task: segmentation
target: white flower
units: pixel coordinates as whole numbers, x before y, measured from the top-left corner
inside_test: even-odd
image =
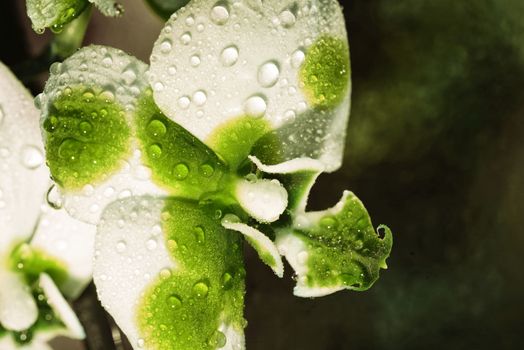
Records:
[[[85,336],[81,325],[64,297],[77,298],[91,278],[95,227],[72,219],[65,211],[52,209],[46,202],[46,194],[51,184],[49,172],[46,166],[39,124],[39,113],[33,105],[33,98],[8,69],[0,62],[0,349],[5,350],[14,348],[29,349],[48,349],[46,341],[60,334],[79,339]]]

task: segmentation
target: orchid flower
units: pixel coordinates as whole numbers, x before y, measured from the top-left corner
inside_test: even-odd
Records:
[[[154,46],[150,66],[117,49],[100,46],[83,47],[64,62],[53,64],[44,92],[34,100],[41,111],[47,162],[66,210],[75,218],[97,225],[94,266],[94,280],[100,300],[136,349],[244,349],[244,273],[242,244],[244,240],[256,250],[261,260],[282,278],[285,257],[297,275],[296,296],[317,297],[344,289],[367,290],[378,278],[392,247],[391,231],[383,225],[384,237],[377,235],[364,205],[348,190],[333,208],[317,212],[306,211],[308,193],[320,173],[334,171],[341,165],[350,104],[350,77],[349,50],[342,11],[335,0],[304,1],[248,0],[224,1],[194,0],[170,17]]]
[[[95,227],[73,219],[63,210],[55,210],[46,203],[45,195],[50,185],[49,172],[44,163],[43,147],[39,125],[39,114],[33,103],[32,97],[5,66],[0,63],[0,171],[0,297],[0,348],[4,350],[15,349],[51,349],[45,342],[58,335],[80,339],[85,336],[81,325],[64,297],[76,298],[91,279]]]
[[[106,16],[113,17],[117,17],[123,15],[124,8],[114,0],[26,0],[26,4],[27,14],[31,21],[33,29],[38,33],[43,33],[46,28],[50,28],[53,32],[57,33],[63,30],[65,25],[77,18],[93,4]]]

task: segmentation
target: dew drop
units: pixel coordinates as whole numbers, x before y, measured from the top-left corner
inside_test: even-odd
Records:
[[[143,348],[145,344],[145,343],[144,339],[141,338],[137,340],[137,344],[139,348]]]
[[[280,22],[281,22],[283,27],[288,28],[294,25],[296,21],[296,17],[295,16],[292,12],[288,10],[285,10],[281,12],[279,16]]]
[[[207,99],[207,96],[205,92],[201,90],[197,90],[193,95],[193,102],[198,106],[202,106],[206,103]]]
[[[40,166],[44,162],[44,157],[41,150],[34,146],[30,145],[26,145],[22,148],[21,161],[22,165],[29,169],[34,169]]]
[[[93,127],[91,123],[87,121],[82,121],[79,125],[79,130],[82,135],[85,136],[87,135],[92,131]]]
[[[203,177],[210,177],[212,176],[214,172],[214,168],[212,165],[208,164],[204,164],[200,166],[200,173],[201,173]]]
[[[160,277],[164,279],[169,278],[171,275],[172,274],[170,269],[166,268],[165,268],[160,271]]]
[[[133,70],[129,69],[122,74],[122,77],[125,83],[129,85],[133,83],[136,79],[137,78],[136,74]]]
[[[205,240],[205,232],[202,226],[196,226],[193,231],[195,238],[198,243],[203,243]]]
[[[195,283],[192,290],[194,295],[199,298],[202,298],[207,296],[209,289],[209,287],[207,283],[203,281],[201,281],[196,283]]]
[[[266,102],[264,98],[258,95],[255,95],[250,97],[245,101],[244,106],[244,112],[248,115],[256,118],[261,117],[265,114],[267,107],[267,106]]]
[[[156,249],[157,247],[157,242],[155,238],[151,238],[146,241],[146,248],[151,251]]]
[[[104,57],[102,61],[102,65],[107,68],[111,67],[111,66],[113,63],[113,61],[111,57],[109,56],[105,56],[107,57]]]
[[[224,290],[228,290],[232,287],[233,283],[233,276],[229,273],[227,272],[223,274],[221,278],[221,283],[222,287]]]
[[[182,307],[182,301],[180,297],[178,295],[174,294],[172,295],[171,295],[167,298],[167,302],[170,308],[175,309],[180,307],[181,305]]]
[[[50,206],[54,209],[61,209],[63,205],[63,199],[57,187],[53,184],[49,189],[47,192],[46,197],[46,201],[48,204]]]
[[[196,67],[200,65],[201,61],[201,60],[199,55],[193,55],[192,57],[191,55],[190,62],[191,66]]]
[[[257,77],[259,84],[263,87],[271,87],[275,85],[279,77],[280,72],[279,68],[275,62],[270,61],[265,63],[259,67]]]
[[[187,45],[191,42],[192,38],[191,33],[189,32],[185,32],[185,33],[181,35],[180,40],[183,45]]]
[[[189,173],[189,169],[187,165],[184,163],[178,163],[174,168],[174,169],[173,173],[177,180],[183,180],[187,177]]]
[[[199,23],[196,28],[197,28],[198,33],[199,32],[203,32],[205,28],[204,24],[200,23]]]
[[[171,51],[172,47],[171,41],[168,38],[161,43],[160,48],[161,53],[166,54],[167,54]]]
[[[170,66],[168,69],[169,76],[170,75],[175,75],[177,71],[177,70],[176,66]]]
[[[178,99],[178,104],[180,108],[185,109],[189,108],[191,101],[189,97],[187,96],[183,96]]]
[[[150,136],[155,138],[164,136],[167,132],[167,128],[165,124],[161,121],[156,119],[152,119],[147,126],[147,131]]]
[[[122,253],[126,250],[127,246],[126,242],[124,241],[118,241],[116,245],[116,249],[118,253]]]
[[[291,57],[291,63],[292,67],[297,68],[299,68],[303,62],[305,58],[305,55],[303,51],[299,49],[295,51],[294,51]]]
[[[149,157],[153,159],[157,159],[161,157],[162,153],[162,148],[160,144],[156,143],[155,144],[151,144],[148,148],[148,153]]]
[[[213,347],[219,349],[219,348],[223,348],[226,344],[227,343],[227,339],[224,333],[218,330],[216,330],[208,341],[208,344]]]
[[[161,82],[156,82],[154,85],[154,90],[159,92],[164,90],[164,84]]]
[[[233,45],[227,47],[222,50],[220,57],[221,62],[225,67],[229,67],[234,65],[237,61],[239,56],[239,52],[237,47]]]
[[[211,20],[216,24],[218,25],[222,25],[226,23],[228,21],[229,17],[229,11],[225,4],[219,3],[217,3],[212,9],[210,15]]]
[[[195,22],[194,16],[190,15],[186,18],[185,22],[187,26],[192,26]]]

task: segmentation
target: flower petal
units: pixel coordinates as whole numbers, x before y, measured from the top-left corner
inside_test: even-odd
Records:
[[[44,92],[38,100],[41,105],[48,163],[53,177],[64,197],[64,207],[72,216],[90,223],[97,223],[105,206],[116,199],[134,195],[175,195],[197,200],[203,193],[216,191],[226,168],[222,161],[207,147],[181,127],[164,116],[154,104],[151,93],[144,81],[145,64],[119,50],[97,46],[91,46],[82,49],[61,64],[51,69],[52,73]]]
[[[230,230],[238,231],[243,234],[248,242],[257,252],[262,261],[272,269],[278,277],[283,278],[284,266],[281,257],[274,243],[264,234],[258,230],[246,224],[230,220],[226,215],[222,221],[222,226]]]
[[[326,295],[344,289],[348,289],[360,291],[368,289],[378,279],[380,268],[386,268],[385,260],[389,255],[392,245],[392,237],[391,232],[385,225],[378,228],[384,230],[385,234],[383,238],[379,237],[373,228],[368,214],[360,200],[351,192],[345,191],[341,200],[334,207],[324,211],[304,213],[295,217],[293,227],[288,229],[283,229],[277,232],[276,245],[298,275],[297,285],[294,290],[295,295],[303,297],[313,297]]]
[[[30,289],[25,282],[22,275],[6,270],[0,270],[0,300],[0,323],[4,329],[15,331],[22,331],[28,329],[36,322],[38,315],[38,309]]]
[[[306,1],[286,1],[242,2],[231,3],[206,0],[194,0],[171,17],[155,44],[152,54],[149,79],[154,91],[154,99],[164,113],[214,149],[225,159],[228,155],[219,153],[214,132],[223,125],[247,116],[254,120],[263,120],[273,129],[285,128],[284,134],[279,132],[274,135],[281,159],[264,159],[265,162],[279,162],[297,157],[297,153],[322,160],[330,171],[340,166],[349,111],[350,80],[349,55],[343,15],[337,0],[324,0],[317,4]],[[298,131],[292,135],[295,139],[282,137],[291,130]]]
[[[30,94],[4,65],[0,62],[0,171],[2,175],[0,179],[0,225],[2,232],[0,236],[0,257],[15,244],[28,238],[32,232],[40,210],[40,205],[49,186],[48,171],[44,164],[43,148],[40,135],[38,119],[39,115],[33,104],[33,99]]]
[[[96,226],[84,223],[73,218],[64,210],[55,210],[45,205],[43,214],[40,220],[35,233],[30,243],[31,248],[45,252],[49,257],[57,259],[67,271],[67,279],[59,284],[60,290],[68,297],[74,299],[83,291],[92,278],[92,262],[94,251],[94,243]]]
[[[239,236],[221,226],[219,218],[214,216],[214,210],[191,201],[172,199],[155,199],[148,197],[132,197],[114,203],[108,206],[99,225],[96,241],[97,254],[95,258],[94,279],[101,302],[127,336],[134,348],[153,349],[159,348],[194,349],[209,349],[220,348],[243,349],[243,333],[244,321],[242,316],[244,287],[244,273]]]
[[[89,2],[94,4],[105,16],[113,17],[117,17],[122,15],[124,10],[123,7],[114,0],[89,0]]]
[[[47,302],[56,315],[65,326],[66,331],[63,335],[76,339],[81,339],[85,338],[85,332],[76,315],[62,295],[50,276],[44,273],[40,276],[39,283],[40,288],[42,288],[44,294],[47,299]]]
[[[268,223],[276,221],[285,210],[288,203],[288,195],[286,190],[278,180],[259,179],[251,181],[241,179],[237,181],[235,191],[235,197],[242,208],[252,217],[262,223]]]
[[[256,156],[249,156],[249,158],[257,167],[261,171],[268,174],[275,174],[282,175],[278,177],[283,184],[287,191],[289,196],[288,201],[289,203],[287,208],[292,214],[301,213],[305,211],[310,191],[317,178],[325,169],[324,164],[317,160],[309,158],[296,158],[279,164],[271,165],[264,165]]]
[[[46,28],[51,28],[54,30],[59,30],[66,24],[78,17],[85,9],[88,5],[88,0],[26,0],[27,16],[31,19],[33,29],[38,32],[42,32]]]

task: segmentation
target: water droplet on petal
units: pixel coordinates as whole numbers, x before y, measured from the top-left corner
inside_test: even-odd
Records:
[[[288,28],[294,25],[296,21],[296,17],[295,16],[292,12],[288,10],[283,10],[279,16],[280,22],[281,22],[283,27]]]
[[[167,127],[166,126],[162,121],[156,119],[152,119],[149,123],[146,130],[147,130],[148,134],[153,137],[161,137],[165,135],[167,131]]]
[[[223,348],[226,344],[227,343],[227,339],[224,333],[218,330],[216,330],[208,341],[208,344],[213,347],[219,349],[219,348]]]
[[[177,180],[183,180],[187,177],[189,173],[189,169],[187,165],[183,163],[178,163],[174,168],[174,169],[173,173]]]
[[[200,173],[205,177],[210,177],[212,176],[214,172],[214,168],[212,165],[208,164],[204,164],[200,166]]]
[[[171,41],[168,38],[161,43],[160,48],[161,53],[166,54],[167,54],[171,51],[172,47]]]
[[[223,289],[227,290],[231,288],[233,284],[233,276],[229,273],[227,272],[223,274],[221,278],[221,284]]]
[[[29,169],[34,169],[40,166],[44,162],[44,157],[41,150],[34,146],[30,145],[27,145],[22,148],[21,161],[22,165]]]
[[[233,65],[237,62],[239,56],[239,52],[237,47],[235,46],[228,46],[222,50],[220,58],[221,62],[224,66],[229,67]]]
[[[197,91],[196,91],[193,96],[193,101],[197,106],[201,106],[205,104],[207,99],[207,96],[205,92],[201,90]]]
[[[102,65],[107,68],[111,67],[111,66],[113,63],[113,61],[111,57],[110,56],[106,56],[102,61]]]
[[[258,72],[257,77],[259,84],[263,87],[271,87],[275,85],[279,77],[280,72],[279,68],[275,62],[267,62],[260,66]]]
[[[304,61],[305,57],[305,55],[303,51],[299,49],[294,52],[293,53],[291,57],[291,63],[292,67],[297,68],[299,68]]]
[[[205,240],[205,233],[204,229],[200,226],[196,226],[193,231],[195,238],[198,243],[203,243]]]
[[[201,281],[194,284],[193,289],[193,293],[196,297],[201,298],[206,297],[208,293],[209,289],[209,288],[208,284],[204,281]]]
[[[156,249],[157,245],[157,242],[155,238],[151,238],[147,240],[146,244],[146,248],[151,251]]]
[[[210,15],[211,20],[216,24],[218,25],[222,25],[226,23],[228,21],[229,17],[229,11],[226,5],[222,3],[217,3],[212,9]]]
[[[170,308],[174,309],[178,308],[182,305],[182,301],[180,297],[178,295],[174,294],[167,298],[167,302]]]
[[[190,105],[191,101],[189,97],[187,96],[183,96],[178,99],[178,105],[183,109],[187,109]]]
[[[265,114],[267,107],[267,106],[266,102],[264,98],[258,95],[257,95],[249,97],[245,102],[244,105],[244,112],[248,115],[256,118],[261,117]]]
[[[180,40],[182,44],[186,45],[190,43],[192,39],[191,33],[189,32],[185,32],[185,33],[181,35]]]
[[[126,242],[124,241],[118,241],[116,245],[116,249],[118,253],[122,253],[126,250],[127,246]]]
[[[148,148],[148,154],[150,158],[157,159],[161,157],[162,153],[162,148],[160,144],[154,143],[156,144],[151,144]]]
[[[199,55],[193,55],[192,57],[191,55],[190,62],[191,66],[196,67],[200,65],[201,61],[201,60]]]

